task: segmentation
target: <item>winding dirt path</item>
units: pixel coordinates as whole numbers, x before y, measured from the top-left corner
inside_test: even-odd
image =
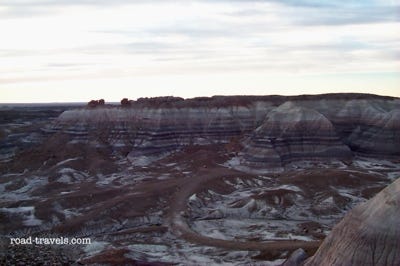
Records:
[[[213,238],[202,235],[192,230],[183,215],[187,207],[188,198],[193,194],[207,187],[207,182],[216,178],[236,177],[239,175],[243,175],[243,173],[234,170],[221,167],[214,167],[209,169],[201,169],[194,178],[188,178],[184,180],[178,190],[173,197],[168,215],[168,221],[170,229],[175,235],[184,239],[190,242],[206,246],[211,246],[234,250],[247,250],[272,251],[295,250],[299,248],[308,249],[313,249],[318,248],[322,241],[310,241],[288,240],[283,240],[266,242],[248,241],[226,240]]]

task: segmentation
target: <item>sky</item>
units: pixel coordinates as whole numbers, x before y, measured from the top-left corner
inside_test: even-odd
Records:
[[[135,99],[139,97],[170,96],[190,97],[220,95],[268,95],[272,94],[289,95],[343,92],[359,92],[400,97],[400,2],[392,0],[337,1],[289,0],[130,0],[0,0],[0,102],[81,102],[102,98],[108,101],[119,101],[123,98]]]

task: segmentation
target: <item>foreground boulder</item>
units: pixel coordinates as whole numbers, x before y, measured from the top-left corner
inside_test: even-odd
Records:
[[[314,256],[307,261],[304,265],[400,265],[400,182],[400,178],[383,190],[373,198],[350,211],[340,223],[334,227],[332,231],[324,241]]]

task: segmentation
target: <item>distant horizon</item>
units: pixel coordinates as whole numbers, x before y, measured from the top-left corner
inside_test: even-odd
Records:
[[[5,105],[49,105],[53,104],[58,105],[66,104],[79,105],[85,105],[92,100],[98,100],[103,99],[105,102],[105,104],[115,104],[119,105],[121,100],[125,98],[135,101],[141,98],[146,98],[169,97],[178,97],[187,100],[202,97],[207,97],[209,98],[221,96],[224,97],[244,97],[248,96],[252,97],[273,96],[292,97],[303,96],[309,96],[328,95],[337,94],[360,95],[368,95],[380,97],[387,97],[396,98],[400,99],[400,97],[393,96],[389,95],[383,95],[370,93],[348,92],[336,92],[332,93],[328,92],[329,93],[305,94],[288,95],[280,94],[268,94],[260,95],[262,94],[257,95],[253,94],[231,95],[217,95],[205,96],[185,97],[170,95],[165,95],[146,97],[147,96],[132,98],[128,97],[124,97],[117,101],[108,100],[103,98],[93,98],[86,101],[77,101],[65,102],[61,101],[43,102],[0,102],[0,105],[4,106]]]
[[[252,95],[280,94],[285,95],[350,92],[367,93],[400,97],[400,3],[394,0],[342,1],[302,0],[298,1],[286,0],[219,0],[215,1],[203,0],[96,1],[86,0],[3,0],[0,5],[0,102],[10,103],[61,102],[87,102],[93,97],[116,101],[124,97],[154,97],[158,95],[178,95],[185,98],[200,96],[243,94]]]

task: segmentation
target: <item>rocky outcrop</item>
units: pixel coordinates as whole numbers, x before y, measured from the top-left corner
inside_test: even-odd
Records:
[[[332,231],[324,241],[314,256],[305,263],[309,266],[316,265],[400,265],[400,228],[399,224],[400,216],[400,179],[398,179],[382,191],[373,198],[350,211],[340,223],[334,227]]]
[[[159,155],[173,151],[192,144],[199,145],[230,142],[232,139],[239,140],[245,148],[241,153],[243,162],[251,166],[270,167],[275,166],[279,167],[297,160],[322,159],[347,159],[354,153],[384,156],[400,155],[400,122],[400,99],[373,95],[353,94],[333,94],[331,95],[299,96],[288,97],[282,96],[226,96],[204,97],[185,100],[177,97],[146,98],[135,101],[125,100],[122,106],[105,105],[94,108],[84,108],[65,111],[51,126],[44,128],[46,132],[59,132],[69,135],[71,143],[88,143],[92,145],[109,146],[130,151],[130,157]]]
[[[261,126],[257,128],[248,140],[244,153],[244,160],[253,166],[264,167],[280,167],[293,161],[299,160],[328,159],[348,159],[352,156],[350,149],[342,143],[337,135],[331,122],[322,114],[312,109],[297,106],[295,103],[289,101],[269,112]]]

